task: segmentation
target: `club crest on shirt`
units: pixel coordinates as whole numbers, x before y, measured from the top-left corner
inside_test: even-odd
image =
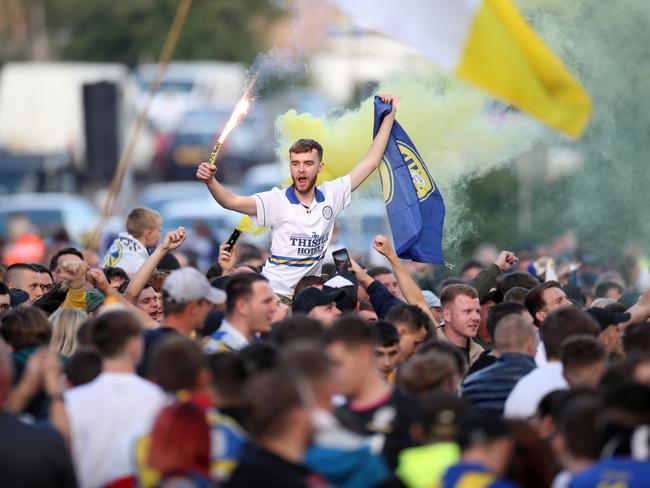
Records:
[[[326,206],[322,209],[322,213],[323,217],[327,220],[329,220],[332,218],[333,214],[333,210],[331,206]]]
[[[420,202],[426,200],[435,190],[435,186],[426,166],[416,150],[412,147],[401,141],[397,141],[400,152],[408,168],[414,188]],[[380,165],[379,170],[384,196],[384,200],[386,204],[391,203],[394,193],[394,177],[392,168],[384,156]]]

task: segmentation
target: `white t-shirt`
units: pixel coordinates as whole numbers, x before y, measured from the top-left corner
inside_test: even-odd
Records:
[[[504,409],[504,416],[507,418],[520,418],[527,419],[533,416],[536,412],[539,402],[549,393],[556,390],[564,390],[570,388],[563,375],[563,368],[561,362],[557,361],[550,361],[543,365],[539,366],[523,377],[519,380],[511,392],[506,401]]]
[[[78,483],[81,488],[93,488],[102,486],[114,480],[134,475],[135,467],[132,462],[134,445],[137,438],[149,432],[157,415],[166,403],[165,393],[158,386],[141,378],[135,374],[123,373],[103,373],[90,383],[73,388],[65,393],[65,406],[70,425],[72,452]]]
[[[271,227],[272,231],[271,258],[265,263],[262,273],[269,281],[274,293],[286,296],[292,296],[296,285],[301,278],[307,275],[314,275],[320,272],[323,258],[328,248],[332,236],[335,220],[339,213],[351,203],[351,178],[346,176],[324,183],[316,189],[314,201],[308,209],[298,199],[292,186],[285,189],[274,188],[269,191],[255,194],[257,213],[255,220],[258,225]]]
[[[149,257],[147,250],[138,240],[126,232],[121,232],[118,237],[113,242],[106,254],[102,260],[100,267],[102,269],[106,267],[121,267],[127,274],[131,275],[135,274]]]

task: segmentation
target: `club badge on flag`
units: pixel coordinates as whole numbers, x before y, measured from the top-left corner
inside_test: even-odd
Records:
[[[429,172],[427,167],[412,141],[396,120],[393,125],[383,159],[379,169],[386,207],[396,252],[399,257],[419,262],[438,264],[444,264],[442,249],[442,234],[444,222],[445,208],[442,196]],[[390,113],[392,106],[375,97],[374,104],[374,123],[373,138],[377,134],[383,118]]]

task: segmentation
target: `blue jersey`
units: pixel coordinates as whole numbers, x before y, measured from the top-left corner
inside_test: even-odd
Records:
[[[442,488],[516,488],[519,486],[507,480],[501,479],[481,465],[474,463],[462,463],[462,462],[450,467],[444,476]]]
[[[590,488],[594,487],[603,488],[645,488],[650,486],[650,462],[643,462],[637,461],[627,458],[615,458],[606,459],[602,461],[575,476],[570,485],[570,488]]]

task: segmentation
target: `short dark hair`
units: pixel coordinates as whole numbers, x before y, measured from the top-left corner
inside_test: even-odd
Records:
[[[319,345],[318,342],[305,340],[301,340],[291,344],[283,351],[283,362],[291,371],[295,371],[302,376],[310,383],[319,382],[328,379],[331,375],[330,363],[327,355]]]
[[[330,328],[325,331],[324,342],[328,345],[339,342],[343,343],[346,347],[369,346],[374,346],[375,340],[370,328],[366,322],[359,318],[353,317],[345,317],[336,321]]]
[[[23,348],[48,345],[51,339],[52,333],[52,328],[47,316],[40,308],[34,307],[18,307],[5,312],[0,318],[0,334],[5,341],[16,351]]]
[[[528,273],[522,272],[516,272],[503,275],[497,280],[497,288],[502,294],[504,297],[513,287],[519,287],[531,290],[540,284],[539,280]]]
[[[117,357],[123,352],[129,340],[142,335],[142,329],[141,325],[134,315],[129,312],[118,310],[104,313],[93,319],[91,327],[91,335],[93,343],[99,353],[103,359],[109,359]]]
[[[50,261],[49,266],[49,271],[54,272],[58,265],[58,260],[61,256],[66,255],[74,255],[78,257],[83,261],[84,257],[82,253],[77,249],[73,247],[68,247],[60,250],[53,255]]]
[[[624,292],[624,288],[620,284],[613,282],[604,282],[597,285],[595,291],[595,298],[601,298],[606,297],[607,292],[611,289],[617,289],[621,294]]]
[[[511,433],[511,429],[507,421],[497,414],[478,410],[471,412],[461,420],[459,427],[459,432],[456,438],[456,441],[462,451],[477,445],[489,443],[501,438],[508,437]]]
[[[549,359],[559,359],[560,349],[562,342],[568,338],[580,334],[585,334],[597,337],[600,333],[600,328],[594,319],[584,311],[574,307],[563,307],[553,311],[548,315],[541,328],[545,350]]]
[[[88,383],[93,380],[101,373],[102,367],[102,360],[100,355],[96,351],[86,348],[84,349],[78,349],[67,361],[64,366],[64,373],[69,383],[73,386],[78,386]]]
[[[311,339],[318,340],[322,339],[325,329],[321,322],[303,315],[297,315],[295,316],[290,316],[274,324],[271,336],[272,341],[280,347],[284,346],[292,342],[303,339]]]
[[[428,330],[432,330],[432,324],[430,319],[417,305],[402,304],[391,307],[386,316],[386,320],[394,324],[405,324],[410,331],[415,332],[422,329]]]
[[[249,431],[254,438],[267,437],[274,437],[284,432],[288,427],[288,416],[293,408],[304,406],[306,400],[301,389],[300,379],[296,375],[283,370],[274,370],[255,375],[246,385],[243,392],[244,404],[248,412]]]
[[[623,335],[623,347],[626,357],[650,357],[650,324],[646,322],[640,322],[638,323],[633,323],[626,328]]]
[[[210,369],[212,373],[213,382],[221,407],[224,403],[231,406],[240,404],[242,400],[242,390],[246,381],[249,377],[244,359],[238,354],[226,352],[227,353],[214,354],[209,357],[208,361]]]
[[[195,389],[200,372],[208,367],[205,358],[199,344],[185,337],[175,336],[166,338],[154,348],[151,358],[151,371],[153,379],[160,387],[169,392],[176,392],[182,390],[190,390]]]
[[[292,153],[301,153],[310,152],[315,149],[319,158],[322,162],[323,154],[323,149],[320,143],[312,139],[303,138],[296,141],[289,149],[289,156]]]
[[[598,339],[591,335],[581,335],[570,336],[562,343],[559,352],[564,371],[568,371],[574,368],[583,368],[588,367],[600,362],[607,360],[607,354],[604,348]]]
[[[325,285],[326,280],[320,276],[316,275],[307,275],[299,280],[295,287],[294,296],[298,295],[302,291],[307,288],[312,287],[316,285]]]
[[[0,295],[6,295],[10,293],[9,287],[4,283],[5,282],[0,281]]]
[[[524,304],[528,309],[533,318],[535,324],[539,325],[539,321],[536,317],[537,312],[541,311],[546,304],[543,297],[543,294],[545,290],[553,288],[562,288],[560,284],[556,281],[547,281],[532,288],[527,294],[524,300]]]
[[[213,279],[221,277],[223,274],[223,269],[221,265],[217,262],[215,262],[211,264],[206,273],[206,277],[210,283]]]
[[[252,287],[255,282],[262,281],[269,281],[264,277],[254,273],[241,273],[233,276],[231,278],[228,282],[225,290],[227,294],[226,305],[226,315],[231,314],[235,309],[237,302],[241,299],[249,297],[252,293]]]
[[[45,273],[49,275],[52,280],[53,280],[53,276],[51,271],[45,266],[39,263],[30,263],[40,274]]]
[[[16,263],[11,265],[6,269],[5,276],[5,282],[11,282],[16,278],[12,276],[15,272],[24,271],[30,271],[38,274],[38,270],[32,265],[27,263]]]
[[[524,304],[525,298],[529,290],[529,289],[522,287],[516,286],[511,288],[504,296],[503,301],[506,302],[514,302]]]
[[[491,339],[494,340],[494,332],[499,321],[505,317],[512,314],[521,314],[527,311],[527,308],[522,304],[514,302],[502,302],[492,307],[488,312],[486,322],[486,327]]]
[[[253,375],[263,371],[271,370],[280,365],[280,359],[279,350],[273,344],[266,342],[256,342],[250,344],[240,351],[239,354],[244,361],[248,374]]]
[[[419,354],[412,357],[401,366],[398,372],[398,382],[400,389],[408,394],[419,397],[442,390],[450,391],[453,388],[454,378],[457,373],[457,366],[453,357],[447,354],[431,351],[425,354]]]
[[[383,266],[377,266],[372,268],[367,271],[367,274],[373,278],[380,275],[389,274],[394,274],[393,270]]]
[[[447,354],[453,358],[457,371],[460,376],[465,376],[466,371],[468,368],[467,362],[462,352],[457,348],[447,341],[436,339],[429,339],[420,346],[416,352],[416,355],[426,354],[432,352]]]
[[[397,329],[393,323],[384,320],[380,320],[374,323],[368,324],[375,337],[375,345],[379,347],[391,347],[399,344],[400,340],[399,334]]]
[[[602,406],[597,395],[587,396],[583,394],[573,398],[569,398],[561,412],[559,422],[558,429],[564,439],[569,452],[575,458],[595,460],[599,458],[601,449],[599,432],[600,428],[600,413]]]
[[[122,278],[125,282],[130,280],[129,276],[123,268],[117,267],[112,267],[108,266],[103,269],[104,275],[109,283],[115,278]]]
[[[439,283],[437,295],[438,294],[439,296],[442,291],[442,290],[448,286],[452,285],[461,284],[468,284],[467,282],[459,278],[448,278]]]
[[[473,299],[478,299],[478,293],[476,289],[471,286],[467,284],[452,284],[443,288],[440,295],[441,304],[443,307],[452,302],[459,296],[466,296]]]
[[[470,269],[475,268],[477,268],[484,269],[485,267],[482,263],[477,260],[473,259],[470,259],[470,260],[464,263],[460,271],[461,276],[463,274]]]

